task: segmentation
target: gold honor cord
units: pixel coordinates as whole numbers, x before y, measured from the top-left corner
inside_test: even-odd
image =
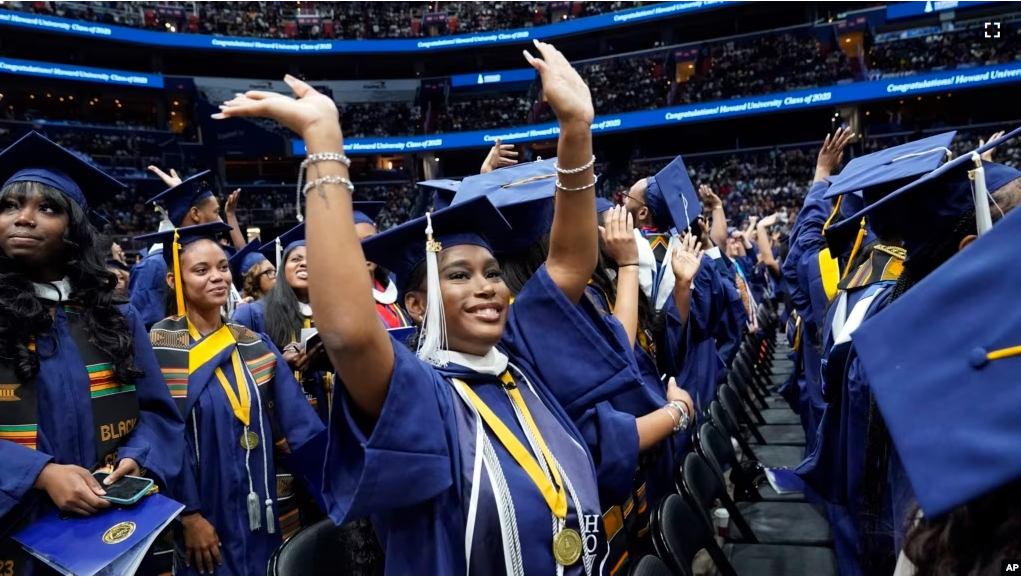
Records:
[[[248,429],[250,423],[251,405],[248,385],[234,337],[225,323],[219,329],[196,344],[189,352],[189,375],[228,347],[232,347],[231,358],[238,391],[236,394],[220,367],[216,367],[214,373],[229,400],[234,414],[245,427],[245,433],[241,436],[240,443],[243,448],[254,449],[259,443],[258,435]],[[201,338],[189,320],[187,329],[193,338]]]
[[[553,515],[563,523],[566,518],[568,508],[566,492],[558,468],[513,379],[508,371],[500,378],[507,388],[508,395],[524,416],[525,421],[524,425],[529,428],[552,475],[553,483],[548,479],[536,459],[500,419],[469,386],[462,384],[467,397],[497,438],[526,473],[542,494]],[[558,563],[566,566],[574,563],[581,557],[581,536],[573,529],[562,529],[554,536],[553,545],[554,555]]]

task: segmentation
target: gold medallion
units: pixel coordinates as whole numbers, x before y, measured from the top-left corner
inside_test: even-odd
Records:
[[[122,522],[115,525],[105,532],[102,538],[103,542],[111,545],[120,543],[129,538],[134,532],[136,528],[136,524],[133,522]]]
[[[258,435],[251,431],[246,431],[240,438],[240,445],[244,448],[248,450],[252,450],[257,447],[259,443],[259,439]]]
[[[554,556],[557,562],[566,567],[572,565],[578,561],[581,556],[582,550],[582,540],[580,534],[572,529],[566,528],[559,531],[553,538],[553,550]]]

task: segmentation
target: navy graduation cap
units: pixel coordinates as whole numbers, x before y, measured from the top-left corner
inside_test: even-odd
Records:
[[[1017,267],[1017,241],[1021,236],[1021,210],[1013,210],[1006,218],[856,330],[852,338],[894,445],[908,475],[916,497],[926,517],[936,517],[1021,477],[1021,459],[1017,458],[1021,437],[1021,387],[1017,386],[1021,368],[1021,307],[1013,306],[1021,279],[1021,267]]]
[[[555,188],[557,177],[554,167],[557,158],[543,160],[501,168],[488,173],[471,176],[464,180],[453,199],[452,206],[483,196],[487,196],[500,211],[514,232],[506,235],[491,234],[492,249],[498,253],[509,253],[522,250],[538,240],[550,230],[553,221]]]
[[[426,266],[426,277],[428,292],[427,309],[421,324],[421,336],[416,354],[419,358],[436,366],[445,366],[447,361],[444,350],[447,343],[441,297],[436,299],[440,290],[438,259],[441,250],[464,245],[479,246],[493,252],[488,238],[494,236],[509,236],[510,226],[499,209],[495,207],[488,197],[480,196],[410,221],[364,240],[362,244],[366,260],[390,270],[395,276],[398,289],[404,294],[413,287],[407,286],[413,271],[424,262]]]
[[[165,210],[169,219],[175,226],[179,226],[191,208],[206,198],[213,196],[212,190],[204,179],[211,171],[206,170],[186,179],[176,186],[170,188],[147,201],[147,204],[153,203]]]
[[[229,258],[229,262],[232,272],[233,279],[235,285],[241,285],[243,277],[252,267],[265,260],[267,260],[266,256],[259,252],[261,245],[260,239],[256,238],[251,241],[235,254]]]
[[[506,235],[512,229],[502,214],[487,197],[478,197],[467,201],[453,204],[449,207],[429,214],[404,223],[364,240],[362,246],[367,260],[384,267],[396,276],[398,288],[404,292],[404,286],[414,269],[426,260],[427,223],[430,219],[434,238],[444,249],[466,244],[481,246],[492,251],[489,237]]]
[[[352,203],[353,209],[354,223],[357,224],[361,223],[375,225],[375,220],[386,204],[381,201],[356,201]]]
[[[702,213],[702,206],[682,159],[679,155],[654,176],[647,179],[646,204],[653,214],[656,227],[661,232],[667,232],[673,229],[682,232],[690,227]]]
[[[169,270],[174,273],[175,290],[178,315],[185,315],[185,310],[183,290],[181,285],[180,262],[179,254],[181,249],[191,243],[207,239],[219,244],[217,237],[221,234],[229,231],[233,228],[222,221],[203,224],[136,236],[134,240],[143,240],[155,243],[162,243],[164,247],[162,254]],[[165,249],[170,246],[170,250]]]
[[[445,208],[451,204],[461,184],[461,181],[446,179],[433,180],[418,182],[417,186],[422,187],[433,192],[433,205],[435,210],[439,210]]]
[[[282,262],[285,255],[295,248],[301,246],[305,246],[305,223],[303,221],[291,229],[281,234],[274,240],[262,245],[259,251],[274,263],[278,271],[282,271]]]
[[[838,213],[844,219],[823,229],[823,233],[831,254],[841,256],[850,255],[851,261],[857,253],[859,248],[876,240],[876,236],[872,231],[865,219],[856,219],[851,218],[865,207],[862,193],[858,191],[843,196]]]
[[[90,216],[90,204],[97,205],[111,197],[119,190],[126,188],[124,184],[103,172],[91,164],[33,130],[0,153],[0,189],[17,182],[34,182],[50,186],[62,192],[79,205],[86,214]]]
[[[945,164],[870,204],[866,193],[866,207],[852,218],[869,215],[873,222],[880,216],[885,227],[888,223],[902,237],[909,256],[918,249],[937,239],[956,224],[970,208],[976,208],[977,228],[980,235],[992,228],[988,196],[1021,176],[1021,171],[1001,164],[975,160],[983,153],[1021,134],[1021,129],[1017,129]],[[985,202],[976,203],[976,191],[987,198]]]
[[[614,207],[613,202],[606,198],[602,197],[596,197],[596,213],[601,214],[610,210]]]
[[[851,160],[838,175],[831,179],[831,185],[824,194],[824,198],[830,198],[858,191],[863,192],[865,204],[870,204],[914,179],[938,168],[947,161],[950,154],[949,148],[957,131],[951,131],[882,150]]]

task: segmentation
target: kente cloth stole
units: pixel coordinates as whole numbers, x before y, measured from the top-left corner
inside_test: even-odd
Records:
[[[71,337],[83,364],[72,377],[71,387],[83,386],[87,379],[90,391],[93,433],[95,439],[98,464],[111,464],[115,462],[117,450],[136,425],[139,414],[138,400],[134,384],[122,384],[116,380],[110,358],[90,342],[80,307],[69,302],[58,305],[63,310],[52,309],[50,314],[55,316],[62,312],[66,319]],[[37,381],[25,383],[18,381],[12,365],[0,363],[0,439],[17,443],[33,450],[37,449],[39,411]],[[30,341],[29,348],[38,352],[41,361],[57,353],[58,344],[51,334]],[[84,463],[81,465],[91,467],[94,463]]]
[[[190,340],[186,316],[168,318],[156,324],[150,332],[150,340],[172,397],[185,420],[189,420],[187,415],[189,378],[194,371],[191,367],[203,366],[228,347],[236,347],[248,371],[254,379],[265,407],[269,413],[275,453],[279,455],[288,454],[290,450],[274,411],[272,385],[275,375],[277,357],[256,334],[244,326],[228,322],[220,329],[193,345]],[[201,386],[205,383],[195,383],[194,386]],[[250,402],[255,403],[254,394]]]

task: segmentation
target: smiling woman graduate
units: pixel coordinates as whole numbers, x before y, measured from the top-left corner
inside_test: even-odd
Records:
[[[33,131],[0,154],[0,315],[0,549],[0,568],[10,574],[32,574],[33,564],[8,535],[53,507],[86,516],[110,506],[90,472],[105,463],[115,467],[110,482],[126,474],[152,477],[173,497],[181,476],[183,422],[172,403],[137,311],[114,301],[115,276],[106,270],[95,230],[88,220],[89,206],[124,185]]]
[[[267,336],[223,319],[221,308],[229,296],[231,273],[226,253],[216,240],[216,235],[231,229],[227,224],[216,222],[147,235],[143,238],[162,243],[168,272],[166,282],[175,293],[179,314],[154,324],[150,337],[160,367],[186,425],[187,450],[185,489],[181,499],[186,506],[175,550],[175,574],[210,573],[228,575],[264,575],[272,552],[300,525],[294,478],[279,466],[285,461],[293,469],[309,463],[294,463],[290,457],[325,429],[305,400],[282,356]]]
[[[307,225],[312,297],[323,342],[345,386],[336,390],[323,492],[334,522],[370,513],[386,551],[386,571],[393,574],[595,574],[613,570],[602,565],[606,549],[594,466],[583,439],[545,384],[560,379],[588,385],[580,404],[596,404],[641,380],[631,355],[598,354],[608,346],[579,338],[580,328],[589,326],[578,306],[598,256],[591,136],[593,110],[589,90],[567,60],[549,44],[535,42],[544,60],[527,59],[541,74],[545,96],[559,119],[557,194],[548,261],[508,307],[509,292],[486,236],[506,233],[507,223],[486,197],[457,205],[382,233],[361,246],[354,228],[337,225],[353,220],[348,176],[335,104],[303,82],[286,77],[299,99],[255,91],[227,102],[222,116],[263,116],[273,118],[304,136],[309,150]],[[423,327],[417,355],[389,337],[378,316],[364,262],[378,262],[395,273],[409,314]]]

